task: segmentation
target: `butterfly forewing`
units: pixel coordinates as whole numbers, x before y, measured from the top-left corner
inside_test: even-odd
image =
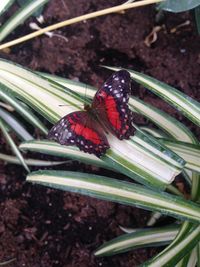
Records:
[[[83,111],[78,111],[69,114],[64,117],[54,125],[48,134],[48,138],[54,140],[63,145],[76,145],[81,150],[85,152],[94,154],[98,157],[104,154],[109,147],[108,141],[99,124],[92,116],[89,112]]]
[[[111,131],[115,135],[120,139],[127,139],[135,133],[135,129],[132,125],[133,114],[132,113],[128,106],[128,102],[131,89],[131,80],[129,72],[124,70],[120,70],[122,71],[115,72],[104,84],[102,88],[98,90],[94,98],[92,105],[93,110],[96,110],[98,116],[104,120],[106,125]]]

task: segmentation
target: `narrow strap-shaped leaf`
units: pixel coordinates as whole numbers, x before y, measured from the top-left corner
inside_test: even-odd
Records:
[[[171,86],[159,81],[156,79],[144,74],[133,71],[129,69],[126,70],[130,72],[132,78],[140,84],[154,93],[165,100],[165,101],[169,103],[189,119],[197,125],[200,126],[200,103],[185,94]],[[115,70],[119,70],[119,68],[113,68],[107,67],[110,69]]]
[[[0,118],[0,128],[3,134],[11,148],[13,152],[17,157],[26,170],[29,172],[29,169],[27,165],[24,160],[23,156],[22,155],[15,144],[11,137],[7,131],[5,127],[4,123]]]
[[[173,0],[166,0],[159,4],[159,8],[161,8],[168,11],[176,13],[186,11],[194,8],[200,5],[199,0],[183,0],[179,1]]]
[[[27,3],[29,3],[33,0],[17,0],[17,1],[20,6],[21,7],[25,7],[23,6],[27,5]],[[36,10],[37,11],[32,14],[32,15],[36,17],[39,17],[41,14],[43,10],[43,6],[41,7],[40,8]]]
[[[162,192],[157,192],[135,184],[101,176],[83,173],[62,171],[39,171],[31,173],[27,177],[27,181],[36,183],[67,191],[75,192],[93,197],[133,206],[140,207],[150,210],[160,211],[161,213],[176,217],[177,218],[200,222],[200,207],[193,202],[187,201],[180,197],[175,196]]]
[[[120,253],[126,252],[134,249],[148,247],[163,246],[169,243],[174,239],[178,232],[178,227],[173,226],[175,227],[152,228],[142,229],[138,229],[134,232],[133,233],[125,234],[113,239],[112,240],[105,243],[101,246],[95,251],[94,255],[102,257],[109,256]]]
[[[47,0],[35,0],[28,3],[17,11],[0,29],[0,42],[9,34],[19,25],[23,23],[27,18],[42,6],[49,1]]]
[[[25,120],[26,120],[34,126],[38,128],[45,134],[47,134],[48,130],[47,129],[41,121],[29,110],[23,105],[9,92],[9,88],[4,85],[6,84],[2,84],[0,81],[0,99],[4,100],[5,102],[10,104],[13,108],[14,107],[17,112],[23,116]]]
[[[12,64],[4,60],[0,60],[0,76],[1,80],[9,89],[11,93],[15,94],[51,122],[55,122],[68,113],[80,109],[83,104],[83,97],[64,87],[50,80],[42,78],[39,76],[21,67]],[[140,182],[151,186],[163,188],[173,180],[174,178],[181,171],[180,160],[176,161],[169,156],[167,161],[165,153],[165,159],[161,160],[150,151],[143,152],[140,145],[135,142],[131,147],[129,142],[116,140],[110,135],[108,140],[112,149],[109,150],[105,157],[102,157],[103,160],[116,170],[119,171]],[[61,104],[73,105],[72,106],[60,107]],[[151,161],[151,165],[147,163]]]
[[[169,135],[168,135],[162,131],[151,127],[145,126],[141,126],[140,129],[144,131],[157,138],[167,138],[165,139],[169,138]]]
[[[148,103],[146,105],[148,109],[144,114],[145,106],[141,100],[137,100],[134,104],[134,108],[138,109],[138,102],[142,103],[142,105],[139,111],[148,117],[148,112],[151,114],[150,118],[152,122],[155,115],[155,123],[160,127],[165,130],[170,134],[176,139],[178,140],[195,144],[198,144],[199,142],[196,137],[192,134],[190,130],[188,129],[182,124],[167,114],[162,112],[158,112],[150,106],[150,110],[148,107]],[[189,113],[191,104],[194,102],[194,109],[198,112],[194,114],[196,114],[199,120],[200,117],[198,116],[199,112],[199,106],[200,104],[196,101],[192,100],[190,104],[190,97],[188,101],[188,96],[171,87],[169,88],[167,84],[161,83],[155,79],[149,77],[144,75],[145,78],[139,74],[132,71],[132,75],[137,77],[137,81],[147,87],[147,88],[159,91],[160,88],[164,90],[163,96],[166,101],[165,94],[167,94],[166,88],[169,89],[169,97],[172,102],[180,96],[181,100],[179,104],[185,101],[188,105],[184,106]],[[199,175],[192,171],[191,177],[192,183],[193,181],[192,188],[192,199],[200,199],[200,179]],[[106,67],[106,68],[114,70],[118,70],[120,68]],[[177,104],[174,102],[175,106]],[[175,99],[172,97],[175,96]],[[129,101],[132,102],[132,99]],[[161,115],[159,119],[160,113]]]
[[[87,154],[79,150],[77,147],[73,146],[65,146],[58,144],[58,143],[47,140],[34,140],[30,141],[21,143],[19,147],[22,151],[26,150],[34,152],[43,153],[49,155],[53,155],[65,158],[69,158],[83,162],[87,164],[89,164],[100,167],[115,170],[110,167],[110,166],[100,159],[93,155]]]
[[[177,263],[175,267],[196,267],[197,259],[197,255],[195,247],[190,254],[189,252],[186,256],[185,254],[185,256],[182,260]]]
[[[147,267],[155,267],[159,266],[160,267],[171,266],[175,266],[179,261],[182,258],[196,246],[200,240],[200,225],[193,225],[190,230],[190,232],[187,232],[187,235],[177,243],[173,246],[166,252],[165,250],[159,254],[151,260],[143,264],[142,266]]]
[[[166,133],[171,135],[172,137],[181,141],[187,142],[191,142],[191,140],[196,140],[195,136],[191,133],[187,127],[171,116],[165,112],[160,110],[145,102],[135,97],[131,96],[129,100],[129,104],[130,106],[133,111],[137,111],[141,114],[143,115],[150,120],[160,128],[164,130]],[[59,83],[60,84],[68,88],[69,88],[77,93],[85,95],[85,90],[87,90],[87,96],[92,98],[96,92],[96,88],[89,86],[86,84],[55,76],[48,74],[40,73],[44,76]],[[110,68],[113,69],[117,69],[115,68]]]
[[[166,113],[139,99],[135,97],[131,97],[129,100],[129,104],[134,112],[135,110],[139,113],[143,115],[150,120],[169,135],[173,138],[184,142],[193,143],[198,143],[198,141],[191,131],[187,127],[171,116]],[[87,96],[93,97],[96,91],[95,87],[88,86],[85,84],[56,76],[52,76],[52,75],[41,73],[46,77],[55,81],[66,87],[71,89],[76,92],[81,94],[85,94],[85,88],[87,88]],[[190,184],[191,179],[195,185],[192,188],[192,195],[199,196],[198,191],[200,191],[200,187],[198,184],[200,180],[198,174],[194,172],[189,174],[187,174],[184,170],[183,175]]]
[[[66,164],[70,161],[48,161],[28,158],[24,158],[24,162],[29,166],[54,166],[64,164]],[[21,163],[18,158],[13,156],[0,153],[0,160],[5,161],[8,163],[16,164],[20,164],[21,166]]]
[[[180,140],[180,141],[191,142],[191,140],[196,140],[195,136],[192,134],[186,126],[165,112],[154,107],[150,104],[143,101],[135,97],[131,97],[130,102],[131,107],[134,107],[138,112],[147,118],[151,121],[161,129],[174,138]]]
[[[17,119],[8,112],[0,108],[0,118],[2,118],[12,129],[23,141],[26,141],[34,139],[24,127]]]
[[[197,267],[199,267],[200,265],[200,242],[197,247]]]
[[[174,141],[165,139],[159,139],[161,143],[165,144],[165,145],[171,149],[176,153],[182,157],[184,160],[185,158],[186,163],[185,167],[192,170],[199,172],[200,172],[200,161],[199,157],[200,153],[200,146],[198,145],[182,142],[178,141]]]
[[[130,71],[131,75],[132,78],[153,92],[175,107],[179,111],[198,126],[200,126],[200,104],[195,100],[174,88],[151,77],[144,74],[141,74],[137,72]]]
[[[2,0],[4,1],[0,1],[0,16],[12,5],[15,0]]]
[[[199,35],[200,35],[200,6],[199,6],[195,8],[195,17],[197,30]]]

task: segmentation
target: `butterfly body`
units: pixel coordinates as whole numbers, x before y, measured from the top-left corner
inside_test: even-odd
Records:
[[[112,75],[100,89],[96,93],[91,105],[85,105],[84,111],[73,112],[67,115],[54,125],[48,134],[48,138],[55,140],[61,144],[66,145],[75,145],[79,147],[79,149],[85,152],[94,154],[98,157],[102,156],[110,146],[109,145],[106,135],[109,131],[119,139],[129,139],[130,136],[133,135],[135,130],[131,123],[132,119],[132,113],[128,106],[128,102],[130,91],[130,75],[126,70],[121,70]]]

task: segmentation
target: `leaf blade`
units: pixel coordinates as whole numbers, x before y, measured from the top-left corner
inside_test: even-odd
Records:
[[[180,197],[174,196],[167,193],[157,192],[135,184],[116,180],[106,177],[84,173],[61,171],[38,171],[27,175],[27,181],[32,182],[62,190],[79,193],[97,198],[98,198],[128,205],[133,205],[137,207],[141,207],[147,209],[159,211],[164,214],[167,214],[174,217],[199,222],[200,220],[200,207],[194,203],[187,201]]]

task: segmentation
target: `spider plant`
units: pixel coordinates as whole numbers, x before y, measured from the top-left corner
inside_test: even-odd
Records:
[[[177,218],[173,226],[156,228],[152,227],[148,229],[136,229],[132,232],[121,236],[104,244],[95,252],[95,256],[107,256],[141,247],[154,246],[163,246],[167,248],[142,266],[194,266],[199,259],[200,219],[200,208],[198,204],[200,197],[199,174],[200,170],[199,153],[200,149],[199,142],[192,132],[180,122],[166,113],[135,97],[131,97],[129,103],[131,109],[152,121],[159,130],[147,127],[143,128],[138,126],[136,134],[129,141],[120,141],[110,137],[111,149],[100,159],[92,155],[85,154],[72,146],[63,146],[45,139],[37,140],[26,134],[17,127],[16,133],[20,137],[24,136],[23,141],[19,147],[21,151],[31,151],[73,159],[112,170],[114,178],[115,171],[125,174],[130,178],[129,182],[122,181],[112,178],[81,172],[39,170],[28,174],[27,181],[67,191],[75,192],[94,197],[138,207]],[[22,117],[35,127],[39,128],[45,137],[47,130],[46,126],[37,118],[37,112],[50,122],[54,123],[69,112],[81,109],[86,85],[81,83],[42,73],[36,73],[4,60],[0,60],[0,98],[4,103],[13,107]],[[200,125],[200,104],[177,90],[146,75],[129,70],[131,78],[175,107],[198,126]],[[171,184],[179,173],[182,173],[190,189],[190,200],[185,199],[181,192]],[[1,116],[4,131],[9,131],[15,129],[4,110]],[[87,101],[89,104],[97,89],[87,85]],[[26,162],[13,150],[23,164]],[[62,104],[68,104],[64,109],[59,106]],[[135,184],[134,180],[140,183]]]

